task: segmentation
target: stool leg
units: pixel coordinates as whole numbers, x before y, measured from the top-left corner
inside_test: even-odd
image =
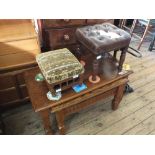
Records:
[[[56,95],[56,93],[53,85],[47,83],[47,85],[52,95]]]
[[[95,59],[93,62],[93,69],[92,80],[95,81],[96,81],[96,77],[98,74],[99,67],[99,63],[98,60]]]
[[[83,78],[83,74],[81,75],[80,75],[79,79],[80,77],[79,84],[82,85],[84,77]]]
[[[128,47],[124,48],[120,51],[122,51],[121,54],[119,62],[119,66],[118,69],[120,73],[122,71],[122,67],[125,60],[126,54]]]
[[[119,50],[115,50],[113,55],[114,56],[112,57],[116,59],[117,55],[117,51]]]
[[[81,60],[82,57],[81,52],[81,45],[79,44],[77,44],[76,49],[76,55],[78,60]]]

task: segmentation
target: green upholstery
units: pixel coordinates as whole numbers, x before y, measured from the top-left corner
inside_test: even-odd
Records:
[[[42,53],[36,56],[36,60],[40,69],[46,80],[49,84],[53,84],[59,82],[60,82],[63,80],[67,80],[65,79],[71,78],[74,76],[79,75],[83,73],[84,73],[84,69],[82,65],[81,64],[71,52],[66,48],[62,49],[51,51],[44,53]]]

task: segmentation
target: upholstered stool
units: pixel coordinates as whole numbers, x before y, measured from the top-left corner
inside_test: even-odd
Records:
[[[93,26],[87,26],[79,28],[76,31],[76,36],[78,41],[91,52],[94,56],[92,64],[93,64],[93,70],[91,83],[92,82],[94,81],[94,83],[99,81],[99,77],[96,75],[98,75],[99,63],[105,55],[106,52],[114,51],[113,57],[116,58],[117,51],[120,50],[121,52],[120,60],[117,62],[119,63],[118,67],[118,71],[121,72],[124,61],[125,60],[126,52],[128,48],[131,38],[130,34],[121,29],[120,29],[113,25],[109,23],[105,23],[101,24],[97,24]]]
[[[41,71],[51,92],[54,93],[58,91],[64,90],[67,89],[76,84],[82,84],[83,80],[83,78],[82,76],[84,72],[84,68],[83,67],[73,54],[66,48],[65,48],[63,49],[62,49],[51,51],[37,55],[36,60]]]

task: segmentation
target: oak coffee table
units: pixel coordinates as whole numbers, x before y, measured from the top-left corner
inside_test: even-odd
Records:
[[[97,103],[97,101],[101,100],[110,96],[114,96],[112,103],[112,109],[115,110],[117,109],[123,96],[125,86],[128,81],[128,77],[132,72],[133,71],[129,71],[123,72],[125,73],[121,75],[117,75],[117,77],[113,79],[109,80],[104,80],[102,76],[101,75],[101,80],[98,84],[93,84],[88,81],[83,82],[87,85],[87,89],[84,90],[79,93],[74,93],[73,89],[69,89],[63,92],[62,93],[62,97],[60,100],[56,101],[51,101],[47,99],[46,93],[49,91],[45,82],[46,81],[40,82],[35,81],[35,76],[40,72],[38,67],[25,72],[25,76],[24,74],[26,84],[30,98],[34,111],[40,113],[41,118],[42,118],[45,131],[46,134],[51,134],[53,133],[51,127],[52,123],[50,121],[50,112],[55,113],[59,131],[60,134],[65,134],[65,127],[64,120],[66,116],[79,111],[89,106]]]

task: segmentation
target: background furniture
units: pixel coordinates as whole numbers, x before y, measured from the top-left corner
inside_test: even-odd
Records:
[[[38,38],[31,20],[0,20],[0,109],[5,109],[26,101],[28,101],[28,96],[23,76],[24,71],[37,65],[35,61],[35,55],[39,53],[40,53],[40,49],[39,45]]]
[[[152,32],[151,31],[154,27],[155,29],[155,19],[135,19],[133,22],[133,23],[130,30],[131,37],[133,34],[140,39],[140,42],[137,48],[137,50],[139,50],[144,40],[144,39],[149,32],[152,36]],[[141,38],[139,35],[138,35],[134,33],[134,31],[137,25],[141,26],[139,27],[144,27],[144,32],[143,34]],[[121,25],[121,27],[125,27],[126,23],[127,20],[122,20]],[[153,37],[152,42],[149,48],[150,52],[151,51],[153,47],[152,46],[154,42],[153,43],[154,39]]]
[[[114,96],[114,98],[112,102],[112,109],[115,110],[117,109],[121,100],[123,96],[125,85],[128,81],[128,77],[132,72],[133,71],[129,71],[123,74],[124,75],[119,75],[115,78],[111,80],[103,80],[103,77],[101,77],[101,81],[95,85],[90,83],[91,82],[85,81],[85,82],[87,86],[87,89],[79,93],[75,93],[72,89],[70,89],[64,92],[62,97],[61,100],[55,102],[47,99],[46,94],[48,91],[45,81],[41,82],[36,82],[35,79],[35,75],[40,72],[38,68],[35,69],[32,69],[28,71],[26,71],[25,75],[25,79],[28,90],[33,107],[35,111],[35,112],[39,112],[43,121],[45,132],[47,134],[52,134],[50,118],[49,117],[51,112],[56,114],[56,117],[60,134],[65,134],[65,127],[64,120],[67,115],[77,112],[93,104],[94,104],[98,103],[95,101],[98,101],[110,96]]]
[[[86,25],[92,25],[105,22],[112,23],[115,21],[111,19],[40,19],[42,20],[38,20],[38,23],[40,35],[41,44],[43,49],[43,51],[47,51],[56,49],[61,48],[68,48],[73,54],[78,55],[76,48],[77,48],[77,43],[75,33],[77,27],[80,27]]]
[[[153,37],[149,47],[149,51],[155,50],[154,46],[155,40],[155,31],[153,34]]]
[[[135,19],[133,22],[133,24],[131,28],[131,32],[130,32],[132,36],[134,31],[134,30],[137,24],[140,24],[140,26],[144,26],[145,28],[145,30],[143,34],[137,49],[139,50],[143,42],[145,37],[150,31],[149,30],[153,28],[154,26],[155,28],[155,19]]]
[[[5,133],[5,126],[1,115],[1,111],[0,114],[0,135],[4,135]]]

